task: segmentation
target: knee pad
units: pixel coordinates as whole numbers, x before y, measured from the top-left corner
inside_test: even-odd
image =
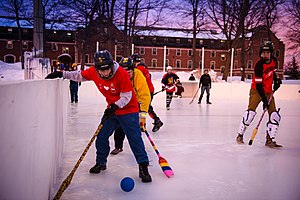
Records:
[[[274,140],[276,135],[278,131],[279,125],[281,118],[280,113],[279,115],[279,111],[275,111],[271,113],[269,117],[269,121],[267,123],[267,131],[266,129],[267,134],[271,137],[270,138]]]
[[[251,110],[248,110],[244,112],[242,119],[240,123],[239,130],[238,129],[238,134],[243,135],[246,130],[246,129],[250,124],[253,120],[256,114],[256,112]]]
[[[250,124],[253,120],[256,114],[256,112],[251,110],[248,110],[244,112],[242,122],[244,125],[249,126]]]

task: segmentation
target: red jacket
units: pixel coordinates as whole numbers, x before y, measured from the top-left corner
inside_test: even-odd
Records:
[[[143,63],[140,63],[136,68],[140,70],[143,74],[145,76],[148,87],[149,87],[150,93],[153,93],[154,92],[154,88],[153,84],[151,80],[151,73],[150,75],[149,71]]]

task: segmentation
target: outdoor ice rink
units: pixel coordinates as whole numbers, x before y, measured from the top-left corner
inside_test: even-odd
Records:
[[[161,93],[156,95],[152,103],[156,112],[165,124],[156,134],[152,132],[152,121],[150,117],[147,118],[147,129],[162,156],[168,161],[175,174],[172,178],[167,178],[162,171],[158,163],[158,158],[144,133],[143,138],[150,161],[149,171],[153,179],[153,183],[142,183],[138,175],[138,167],[126,139],[123,152],[115,156],[110,155],[108,159],[107,170],[97,174],[90,174],[89,170],[95,163],[95,149],[94,142],[75,174],[70,185],[63,194],[61,199],[70,200],[197,200],[300,200],[299,188],[300,182],[300,133],[299,129],[300,109],[300,99],[280,99],[276,100],[277,107],[281,108],[280,113],[282,117],[277,137],[277,142],[285,147],[278,149],[271,149],[264,146],[265,138],[265,126],[268,119],[268,114],[264,117],[252,146],[236,144],[235,140],[242,115],[247,106],[249,93],[245,93],[243,98],[235,99],[214,98],[214,93],[219,92],[211,89],[211,99],[212,105],[207,105],[204,98],[201,105],[197,104],[197,99],[190,105],[191,98],[174,98],[171,104],[171,110],[167,111],[165,107],[165,94]],[[56,181],[56,189],[68,175],[72,169],[97,128],[106,105],[104,98],[93,88],[93,83],[83,83],[79,90],[79,104],[68,104],[68,122],[66,126],[65,145],[65,150],[59,174]],[[135,189],[128,193],[122,191],[119,186],[121,179],[127,176],[135,180]],[[247,144],[262,112],[261,104],[257,110],[257,114],[254,120],[247,130],[244,139]],[[111,151],[114,147],[113,137],[110,137]]]

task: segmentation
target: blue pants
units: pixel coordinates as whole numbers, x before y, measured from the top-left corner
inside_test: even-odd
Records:
[[[129,113],[131,114],[119,115],[112,115],[108,120],[104,120],[102,129],[98,135],[96,141],[96,150],[97,148],[96,157],[96,163],[101,164],[107,164],[107,158],[109,154],[110,150],[109,142],[109,138],[116,129],[121,126],[128,140],[131,149],[133,153],[138,164],[143,163],[149,163],[148,157],[145,148],[141,135],[140,127],[139,122],[139,117],[138,113]]]
[[[78,102],[78,82],[73,82],[71,83],[70,81],[70,88],[71,102]]]

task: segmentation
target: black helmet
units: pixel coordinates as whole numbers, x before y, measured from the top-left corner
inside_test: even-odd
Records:
[[[274,48],[272,41],[265,41],[265,43],[264,41],[260,47],[260,54],[259,54],[261,57],[262,51],[269,51],[271,54],[272,57]]]
[[[141,62],[141,58],[139,54],[138,53],[134,53],[131,57],[133,60],[133,62]]]
[[[120,67],[121,66],[126,70],[132,70],[134,69],[133,60],[133,59],[129,57],[125,57],[124,59],[123,57],[119,63]]]
[[[108,50],[101,50],[103,51],[99,51],[95,52],[94,57],[94,65],[96,69],[102,70],[106,70],[111,68],[115,65],[114,64],[112,56]]]

